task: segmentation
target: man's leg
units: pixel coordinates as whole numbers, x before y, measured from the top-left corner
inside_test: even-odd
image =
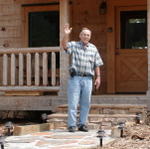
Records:
[[[80,82],[78,77],[71,77],[68,82],[68,127],[72,126],[70,127],[75,126],[76,128],[77,121],[76,116],[77,118],[77,107],[79,102],[80,94]]]
[[[80,114],[79,125],[86,125],[87,119],[88,119],[88,115],[90,107],[91,100],[92,84],[92,77],[84,77],[84,80],[83,78],[81,89],[82,87],[81,91],[80,104]]]

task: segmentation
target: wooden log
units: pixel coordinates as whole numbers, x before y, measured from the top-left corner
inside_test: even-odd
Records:
[[[11,37],[16,38],[21,36],[20,33],[20,29],[19,28],[21,27],[17,26],[9,26],[5,27],[6,32],[5,30],[5,32],[2,30],[0,30],[0,38],[8,38],[10,37],[13,38]]]
[[[51,55],[51,82],[52,86],[55,86],[56,84],[56,53],[52,52]]]
[[[21,53],[26,53],[24,54],[33,53],[37,53],[35,52],[39,53],[48,52],[46,53],[51,52],[59,52],[60,51],[60,47],[42,47],[38,48],[6,48],[8,49],[4,48],[0,48],[0,54],[9,54],[14,53],[15,54],[19,54],[21,50]]]
[[[8,56],[9,55],[5,54],[3,56],[3,85],[7,85],[8,83]]]
[[[24,68],[23,61],[23,54],[21,52],[19,55],[19,85],[23,85],[24,82],[23,78],[24,74],[23,69]]]
[[[54,87],[50,86],[0,86],[0,91],[52,91],[53,92],[54,91],[55,92],[60,90],[60,86],[52,86]]]
[[[11,85],[15,85],[16,83],[15,84],[16,80],[16,59],[15,54],[11,54]]]
[[[5,96],[38,96],[42,95],[42,92],[36,91],[6,91],[5,94]]]
[[[31,84],[31,70],[32,72],[31,67],[31,54],[29,53],[25,56],[27,56],[26,61],[27,66],[26,64],[27,71],[26,75],[27,79],[27,85],[30,86]]]
[[[40,74],[39,63],[39,53],[35,53],[35,85],[38,86],[39,86],[39,82],[40,84],[39,79],[40,75],[39,72]]]
[[[53,124],[49,123],[44,123],[42,124],[35,124],[31,125],[19,126],[15,126],[14,129],[14,133],[13,134],[18,136],[28,134],[39,132],[46,131],[53,129]]]
[[[44,86],[48,85],[48,57],[46,52],[44,52],[43,55],[43,85],[46,85]]]
[[[15,0],[15,3],[20,4],[34,4],[32,3],[37,4],[41,3],[41,0],[20,0],[22,1],[18,0]],[[42,3],[52,3],[59,2],[59,0],[42,0]],[[4,1],[5,0],[3,0],[3,1]]]

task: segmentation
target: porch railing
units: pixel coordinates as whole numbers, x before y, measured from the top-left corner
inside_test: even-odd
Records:
[[[43,48],[18,48],[4,49],[0,49],[0,68],[0,91],[58,91],[60,86],[60,75],[59,68],[60,52],[60,48],[58,47],[51,47],[47,48],[41,47]]]

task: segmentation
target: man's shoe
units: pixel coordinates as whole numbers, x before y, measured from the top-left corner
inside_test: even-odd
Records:
[[[68,131],[71,132],[75,132],[76,131],[76,127],[74,126],[70,126],[69,128],[68,126]]]
[[[80,125],[78,129],[79,131],[88,132],[88,127],[85,125]]]

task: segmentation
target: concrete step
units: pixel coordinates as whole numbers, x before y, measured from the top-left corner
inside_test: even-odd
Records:
[[[115,125],[116,125],[121,122],[132,122],[130,121],[134,122],[136,117],[136,115],[130,114],[89,114],[88,120],[89,122],[88,124],[90,129],[98,129],[100,127],[104,127],[105,129],[108,128],[108,129]],[[67,125],[66,126],[67,122],[68,115],[63,113],[64,114],[60,113],[58,113],[49,115],[48,116],[47,122],[53,124],[54,129],[62,128],[66,129]]]
[[[139,113],[143,116],[141,117],[145,117],[145,114],[147,110],[147,106],[146,105],[142,105],[126,104],[92,104],[90,110],[90,114],[135,114]],[[68,105],[66,104],[62,105],[61,105],[56,108],[56,112],[59,113],[67,113],[68,107]],[[79,110],[79,107],[78,108]]]

